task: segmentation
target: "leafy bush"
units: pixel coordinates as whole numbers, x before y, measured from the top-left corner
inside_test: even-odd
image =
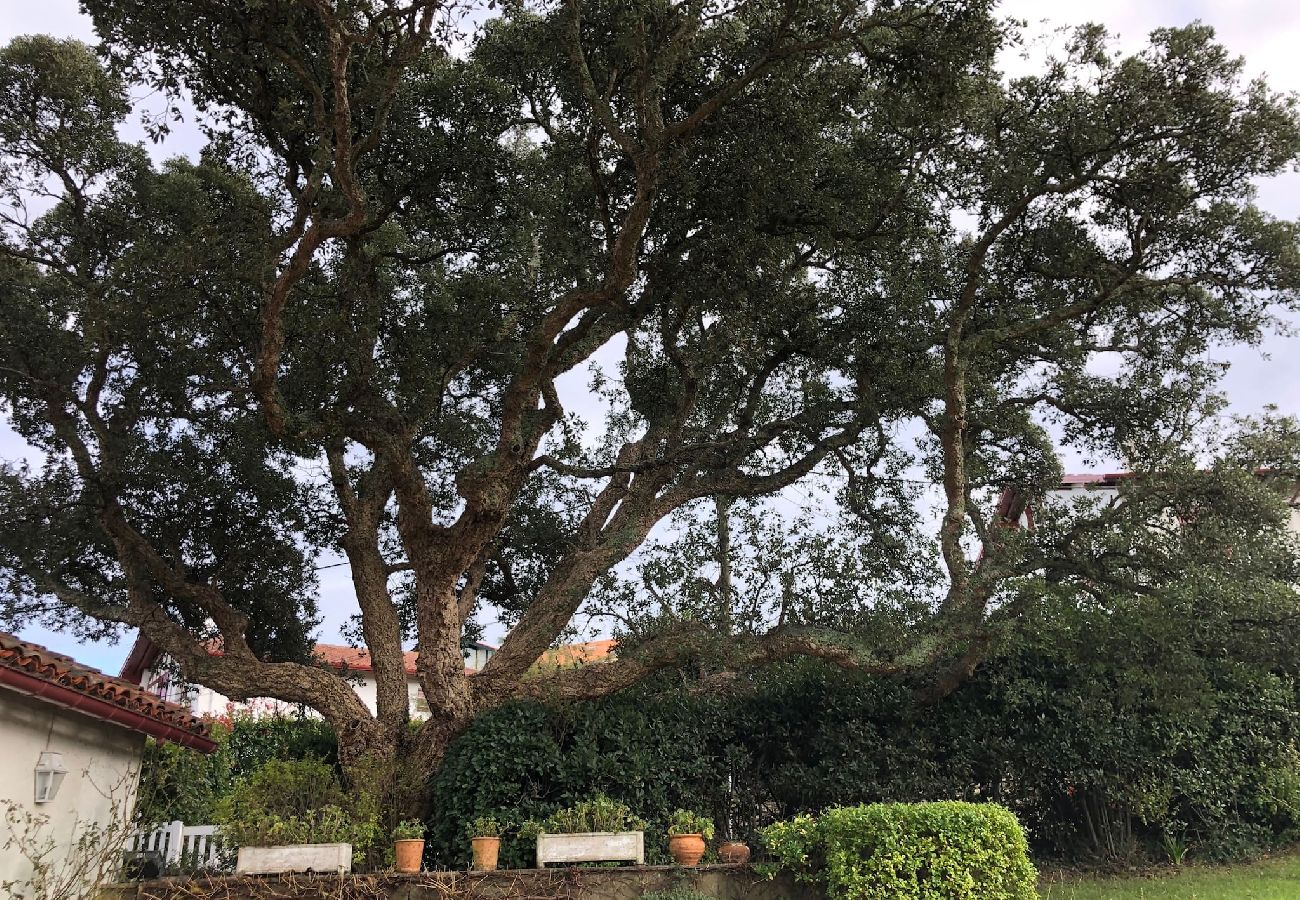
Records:
[[[484,713],[452,747],[433,780],[435,811],[429,820],[429,858],[455,868],[469,860],[464,837],[466,824],[481,815],[494,815],[503,821],[540,823],[551,814],[599,792],[627,805],[646,821],[646,862],[668,863],[666,822],[674,809],[692,807],[721,816],[719,785],[727,780],[710,748],[717,743],[709,734],[725,735],[730,727],[719,717],[729,708],[715,698],[693,697],[683,703],[659,696],[650,688],[576,707],[551,709],[535,704],[514,704]],[[501,861],[508,868],[532,865],[536,846],[525,829],[502,836]]]
[[[831,900],[918,900],[943,897],[947,900],[1036,900],[1037,873],[1029,860],[1027,843],[1020,825],[1007,809],[991,804],[938,802],[909,804],[891,803],[829,809],[818,820],[806,815],[767,827],[763,833],[764,844],[781,867],[793,871],[800,879],[824,884]]]
[[[373,797],[363,792],[348,794],[343,788],[333,767],[321,760],[278,760],[272,759],[242,780],[218,803],[215,819],[228,847],[313,843],[349,843],[353,846],[354,864],[360,865],[381,840],[378,809]]]
[[[424,838],[425,830],[423,823],[418,820],[405,820],[399,821],[393,829],[392,836],[394,841],[405,840],[420,840]]]
[[[500,837],[502,832],[502,826],[495,818],[489,817],[479,817],[469,824],[469,834],[471,838],[482,837]]]
[[[706,841],[712,840],[715,833],[715,827],[712,819],[687,810],[677,809],[669,819],[667,833],[671,836],[698,834]]]
[[[239,783],[218,805],[218,818],[245,817],[264,812],[284,816],[301,815],[326,806],[342,806],[346,801],[346,795],[332,766],[319,759],[289,760],[272,759],[264,764]]]
[[[643,830],[648,826],[645,820],[638,818],[627,805],[602,794],[598,794],[592,798],[558,810],[541,823],[543,832],[553,833],[615,832]]]
[[[263,846],[330,843],[349,843],[364,849],[373,843],[373,836],[365,823],[357,823],[350,814],[338,806],[331,804],[301,813],[283,816],[272,813],[259,813],[224,821],[221,826],[222,835],[235,846]]]
[[[136,821],[145,827],[175,820],[198,824],[213,823],[218,804],[239,782],[270,760],[320,759],[333,764],[336,759],[336,741],[333,732],[322,719],[307,716],[269,715],[256,718],[243,712],[223,716],[212,724],[212,734],[218,749],[209,755],[168,743],[149,740],[142,762],[141,794],[135,813]]]

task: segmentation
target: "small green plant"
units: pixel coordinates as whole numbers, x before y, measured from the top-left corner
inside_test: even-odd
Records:
[[[715,833],[715,827],[712,819],[687,810],[678,809],[670,817],[667,832],[671,836],[698,834],[706,841],[712,840]]]
[[[502,826],[496,819],[488,816],[485,816],[474,819],[470,824],[468,828],[471,838],[486,837],[500,837],[502,833]]]
[[[1167,831],[1162,834],[1161,844],[1172,865],[1182,867],[1190,848],[1184,835]]]
[[[420,840],[424,838],[425,834],[425,826],[420,820],[402,820],[394,828],[392,834],[393,840]]]
[[[712,895],[706,894],[689,887],[679,885],[669,890],[648,892],[641,895],[640,900],[716,900]]]
[[[594,797],[557,811],[540,823],[541,832],[556,833],[613,832],[645,830],[647,822],[633,814],[630,807],[603,794],[599,794]]]

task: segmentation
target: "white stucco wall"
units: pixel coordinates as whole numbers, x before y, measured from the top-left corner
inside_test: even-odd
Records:
[[[0,747],[4,748],[0,773],[0,798],[14,801],[30,811],[50,817],[44,834],[56,840],[55,863],[66,859],[81,824],[110,822],[114,794],[125,817],[131,815],[145,735],[59,707],[11,690],[0,688]],[[63,753],[63,765],[68,771],[54,800],[39,805],[34,803],[34,770],[42,750]],[[16,848],[0,849],[0,881],[24,880],[31,875],[31,865]],[[10,837],[8,826],[0,822],[0,848]]]
[[[139,681],[142,686],[169,701],[187,705],[196,716],[220,717],[236,712],[247,712],[257,716],[278,714],[287,715],[296,714],[300,711],[298,706],[267,698],[257,698],[243,702],[233,702],[226,696],[210,688],[199,686],[187,686],[164,665],[143,670]],[[352,669],[347,676],[355,691],[372,715],[377,712],[377,683],[372,673]],[[475,671],[481,670],[497,649],[493,645],[479,643],[463,652],[466,668]],[[408,675],[408,689],[412,719],[425,719],[429,714],[417,678]],[[317,715],[310,710],[300,710],[307,715]]]
[[[249,712],[255,715],[294,714],[298,712],[298,706],[267,698],[257,698],[244,703],[233,702],[227,697],[209,688],[199,686],[192,689],[193,693],[188,702],[193,713],[200,716],[224,716],[234,711]],[[355,691],[370,712],[375,715],[377,708],[377,682],[370,673],[353,673],[348,677]],[[408,689],[411,701],[411,715],[414,720],[428,717],[427,708],[421,708],[423,696],[417,681],[412,677],[408,682]],[[303,710],[307,715],[317,715],[312,710]]]

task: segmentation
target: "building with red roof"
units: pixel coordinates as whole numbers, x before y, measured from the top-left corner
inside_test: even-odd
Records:
[[[239,711],[255,714],[296,713],[297,707],[277,700],[261,698],[243,702],[234,702],[210,688],[187,684],[179,680],[158,647],[142,635],[137,638],[122,668],[121,678],[158,697],[187,705],[192,713],[199,716],[223,717]],[[373,667],[367,650],[344,645],[317,643],[314,648],[314,657],[322,664],[352,676],[353,687],[373,714],[376,709],[376,682],[373,676]],[[604,661],[613,657],[616,642],[612,638],[581,643],[565,644],[547,651],[537,665],[539,669],[569,667]],[[413,718],[423,718],[429,710],[418,683],[415,651],[407,651],[404,655]],[[496,645],[478,641],[464,650],[466,675],[472,675],[483,668],[496,650]]]
[[[86,833],[109,834],[130,831],[144,745],[149,737],[207,753],[216,749],[205,722],[185,706],[171,703],[129,681],[106,674],[73,659],[7,633],[0,633],[0,739],[6,765],[0,769],[0,799],[23,817],[30,814],[36,833],[27,835],[39,845],[49,840],[53,848],[45,860],[56,866],[73,855],[76,839]],[[13,842],[0,844],[0,882],[22,882],[32,876],[32,863]]]

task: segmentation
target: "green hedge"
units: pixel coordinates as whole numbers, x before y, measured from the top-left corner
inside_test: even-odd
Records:
[[[712,816],[722,833],[748,840],[771,821],[861,803],[945,800],[993,801],[1012,809],[1028,833],[1035,856],[1066,859],[1143,856],[1163,861],[1167,844],[1190,845],[1192,858],[1231,858],[1291,841],[1300,835],[1300,773],[1294,748],[1300,741],[1300,703],[1297,699],[1300,640],[1232,634],[1185,609],[1156,610],[1135,605],[1098,612],[1049,607],[1018,639],[1003,646],[957,692],[935,704],[918,703],[907,683],[857,674],[813,661],[793,662],[756,673],[724,697],[682,690],[689,677],[675,673],[607,700],[568,708],[516,705],[489,712],[452,746],[435,778],[435,812],[430,821],[430,858],[457,867],[469,857],[463,827],[481,814],[506,822],[539,819],[598,790],[626,803],[651,823],[647,848],[658,860],[660,828],[677,807]],[[530,846],[506,836],[501,858],[513,866],[530,862]]]
[[[295,760],[270,759],[242,779],[218,802],[214,819],[229,849],[245,846],[286,844],[347,843],[352,845],[354,866],[377,863],[388,843],[379,826],[379,810],[374,797],[367,793],[345,790],[334,767],[322,760],[307,758]]]
[[[722,836],[751,840],[769,822],[835,807],[877,802],[946,800],[993,801],[1012,809],[1026,830],[1036,856],[1058,858],[1147,855],[1161,861],[1171,846],[1190,846],[1192,859],[1225,858],[1279,845],[1300,837],[1300,701],[1300,632],[1226,624],[1211,617],[1214,607],[1189,588],[1188,602],[1161,608],[1148,601],[1095,610],[1048,604],[1015,640],[1004,643],[962,688],[938,703],[918,704],[908,683],[851,673],[813,661],[789,662],[735,681],[735,690],[721,696],[690,690],[690,674],[671,672],[622,695],[563,709],[522,703],[487,712],[450,748],[440,769],[431,775],[435,795],[428,836],[429,863],[459,868],[469,860],[466,824],[488,815],[507,825],[542,818],[600,791],[628,805],[650,823],[646,848],[650,860],[666,861],[664,828],[674,809],[690,809],[714,819]],[[209,822],[218,799],[269,758],[333,757],[333,739],[319,719],[234,720],[211,758],[163,745],[151,748],[141,786],[149,789],[141,819]],[[501,847],[504,865],[531,865],[532,845],[508,830]]]
[[[666,828],[671,814],[682,807],[717,819],[727,780],[710,738],[711,728],[724,726],[726,706],[704,698],[682,703],[643,691],[599,703],[555,710],[531,704],[513,704],[482,715],[466,735],[453,745],[433,781],[433,816],[428,820],[427,858],[452,868],[465,866],[471,854],[464,827],[479,816],[490,816],[507,825],[544,820],[556,812],[601,792],[625,804],[648,822],[645,845],[648,863],[668,863]],[[521,839],[516,830],[508,827],[501,844],[501,865],[511,867],[532,866],[535,858],[535,840]]]
[[[236,786],[272,760],[320,759],[334,767],[337,759],[337,744],[333,732],[323,720],[305,715],[279,715],[256,718],[244,713],[221,717],[212,723],[212,733],[218,748],[213,754],[203,754],[168,743],[148,740],[143,758],[140,794],[136,810],[136,820],[146,826],[176,820],[197,824],[211,823],[220,805]]]
[[[800,879],[824,884],[831,900],[1035,900],[1037,874],[1029,859],[1026,837],[1014,815],[1000,805],[952,802],[882,803],[829,809],[816,819],[806,816],[768,826],[763,833],[763,844],[781,868],[793,871]]]

